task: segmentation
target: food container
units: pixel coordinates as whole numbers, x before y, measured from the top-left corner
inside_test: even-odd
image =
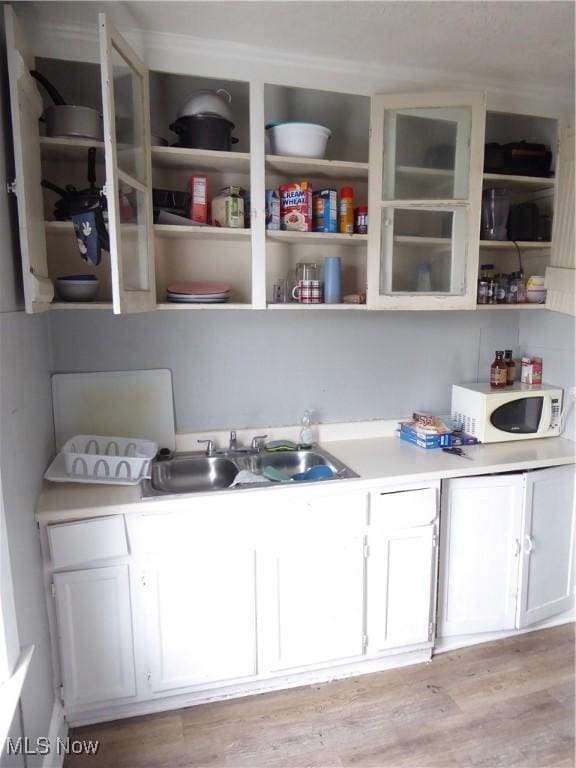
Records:
[[[190,219],[195,223],[201,225],[206,225],[208,221],[207,179],[207,176],[195,174],[190,177],[188,183],[188,214]]]
[[[312,189],[310,183],[306,181],[282,185],[279,188],[280,202],[280,225],[282,230],[297,231],[312,231]]]
[[[141,439],[110,436],[84,435],[77,435],[67,441],[62,448],[66,470],[72,480],[77,478],[82,481],[99,482],[109,482],[134,484],[145,478],[150,477],[150,463],[156,454],[159,447],[155,442]]]
[[[531,385],[540,385],[542,382],[543,362],[541,357],[522,357],[521,364],[521,383]]]
[[[337,189],[323,189],[313,193],[313,212],[312,231],[316,232],[337,233]]]
[[[99,279],[94,275],[86,274],[84,275],[74,275],[58,277],[56,280],[56,290],[59,296],[63,301],[84,302],[92,301],[96,298],[99,287]]]
[[[544,285],[544,276],[531,276],[528,280],[526,286],[526,300],[530,303],[545,303],[547,291]]]
[[[279,191],[276,189],[268,189],[265,193],[265,224],[267,230],[280,230],[280,202]]]
[[[240,187],[232,186],[221,189],[217,196],[212,200],[211,207],[212,226],[232,228],[244,228],[244,201],[242,195],[243,190]]]
[[[331,135],[331,130],[324,126],[312,123],[292,122],[270,124],[266,126],[267,135],[270,142],[270,152],[275,155],[296,156],[314,158],[324,158],[328,140]]]

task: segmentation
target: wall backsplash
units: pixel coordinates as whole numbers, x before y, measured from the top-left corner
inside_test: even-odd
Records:
[[[297,424],[305,407],[315,409],[315,419],[322,422],[350,421],[404,416],[416,408],[445,412],[449,411],[451,383],[486,379],[495,348],[518,350],[518,318],[516,313],[490,312],[393,312],[355,313],[332,311],[273,312],[208,310],[192,312],[160,312],[121,317],[105,312],[51,312],[54,372],[171,368],[173,373],[177,431],[182,432],[224,428]]]

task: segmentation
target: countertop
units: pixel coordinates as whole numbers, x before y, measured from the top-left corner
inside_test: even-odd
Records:
[[[372,438],[322,441],[321,445],[357,473],[360,478],[306,484],[306,489],[334,490],[336,485],[361,490],[376,486],[417,483],[429,480],[535,469],[576,463],[576,442],[558,437],[471,446],[463,448],[470,459],[445,453],[439,449],[427,450],[393,437],[370,437]],[[142,499],[140,486],[124,486],[88,485],[73,483],[52,483],[45,481],[37,506],[36,517],[39,522],[73,519],[116,513],[142,512],[143,507],[152,511],[169,511],[175,499],[186,499],[189,503],[216,496],[244,493],[266,493],[276,489],[281,490],[279,485],[255,489],[240,489],[148,499]],[[292,492],[292,487],[281,486],[283,491]]]

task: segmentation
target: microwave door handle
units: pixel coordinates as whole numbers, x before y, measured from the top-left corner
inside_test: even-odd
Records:
[[[552,417],[551,398],[548,396],[543,396],[543,407],[541,420],[538,429],[538,433],[543,432],[548,432],[552,425]]]

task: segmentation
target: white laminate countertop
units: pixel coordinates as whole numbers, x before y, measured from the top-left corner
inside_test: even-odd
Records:
[[[439,449],[427,450],[393,437],[370,437],[372,438],[323,441],[322,446],[358,474],[360,478],[334,481],[328,484],[321,482],[304,484],[308,492],[335,490],[335,485],[367,490],[372,487],[415,483],[446,478],[529,470],[576,463],[576,442],[559,437],[470,446],[463,448],[470,459],[446,453]],[[191,503],[210,497],[243,493],[264,493],[280,489],[278,485],[255,489],[236,489],[214,492],[142,499],[140,486],[125,486],[89,485],[73,483],[51,483],[45,481],[37,506],[36,517],[39,522],[75,519],[117,513],[141,512],[144,505],[150,510],[167,512],[174,508],[174,501],[185,498]],[[282,489],[292,493],[292,485],[287,490],[284,484]]]

